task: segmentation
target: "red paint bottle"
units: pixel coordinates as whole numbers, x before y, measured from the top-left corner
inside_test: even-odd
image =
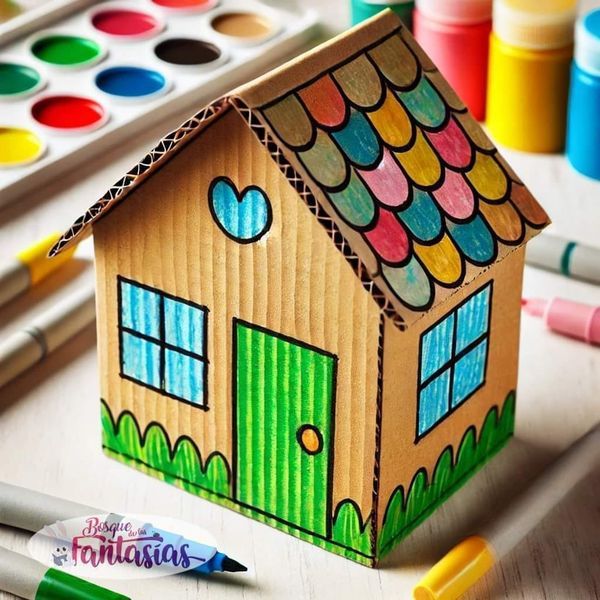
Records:
[[[416,6],[413,16],[413,28],[415,38],[432,59],[441,72],[455,90],[477,120],[482,121],[485,116],[489,39],[492,22],[492,0],[416,0]]]

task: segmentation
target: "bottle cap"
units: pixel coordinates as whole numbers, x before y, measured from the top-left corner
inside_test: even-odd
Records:
[[[493,28],[497,37],[506,43],[522,48],[542,50],[546,50],[566,47],[573,43],[573,32],[576,15],[576,0],[501,0],[496,0],[494,4],[493,19]]]
[[[575,35],[575,63],[584,71],[596,75],[600,75],[600,9],[596,9],[580,17],[577,23]]]
[[[492,14],[492,0],[416,0],[416,6],[420,13],[433,20],[450,24],[472,24],[479,23],[491,20]]]

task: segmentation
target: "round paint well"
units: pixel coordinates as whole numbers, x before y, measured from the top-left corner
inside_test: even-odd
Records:
[[[31,53],[39,60],[50,65],[61,68],[82,68],[98,63],[104,56],[105,50],[97,41],[84,37],[50,33],[38,36],[31,44]]]
[[[147,39],[157,34],[164,28],[164,24],[155,16],[141,11],[125,8],[116,8],[105,8],[94,12],[91,16],[91,22],[93,27],[104,34],[112,38],[123,39]]]
[[[154,49],[154,53],[160,60],[173,65],[190,67],[205,66],[213,66],[217,62],[222,62],[224,58],[223,54],[219,47],[209,42],[203,40],[190,38],[177,37],[165,39],[157,44]]]
[[[68,95],[52,95],[38,100],[31,106],[31,115],[38,123],[56,132],[65,133],[86,133],[97,129],[106,123],[108,119],[108,114],[103,106],[98,102],[90,98]]]
[[[151,0],[153,4],[170,11],[179,12],[204,12],[214,7],[218,4],[218,0]]]
[[[43,154],[45,150],[45,144],[37,135],[27,129],[5,126],[0,126],[0,168],[8,168],[24,166],[32,163],[39,159]]]
[[[34,93],[43,87],[45,82],[39,72],[33,68],[23,64],[15,62],[0,62],[0,100],[17,99]]]
[[[222,12],[214,16],[211,22],[211,26],[215,32],[232,40],[239,44],[249,44],[260,43],[271,37],[278,31],[279,27],[269,18],[263,15],[247,11],[238,10]]]
[[[163,94],[169,89],[169,83],[165,76],[157,71],[145,68],[133,66],[118,66],[103,70],[96,75],[95,84],[101,91],[113,97],[125,100],[147,100]]]

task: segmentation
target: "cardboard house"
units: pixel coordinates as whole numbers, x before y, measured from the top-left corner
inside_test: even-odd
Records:
[[[546,215],[399,20],[389,11],[212,103],[167,136],[73,225],[51,252],[55,255],[93,230],[97,273],[97,321],[102,402],[103,445],[107,454],[187,490],[372,567],[506,442],[513,430],[519,339],[520,302],[525,243],[549,222]]]

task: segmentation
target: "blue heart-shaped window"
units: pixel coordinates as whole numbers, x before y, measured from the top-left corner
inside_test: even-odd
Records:
[[[272,220],[272,211],[269,199],[264,191],[255,185],[244,188],[240,193],[230,178],[220,177],[212,181],[209,190],[209,206],[213,217],[223,232],[232,239],[240,243],[250,243],[259,239],[269,230]]]

